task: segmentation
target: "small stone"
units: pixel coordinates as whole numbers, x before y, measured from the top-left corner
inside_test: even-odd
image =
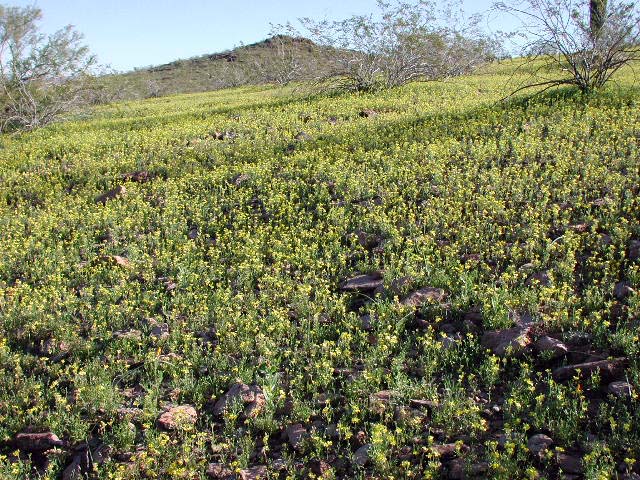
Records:
[[[114,339],[133,340],[141,340],[143,334],[139,330],[131,329],[132,330],[114,331],[113,334]]]
[[[149,181],[152,177],[151,173],[142,169],[141,171],[137,171],[129,173],[124,174],[120,177],[125,181],[129,181],[137,183],[145,183]]]
[[[156,339],[163,340],[169,337],[170,333],[169,326],[167,323],[160,323],[154,320],[150,320],[149,323],[151,328],[150,332],[151,336],[155,337]]]
[[[375,273],[356,276],[342,283],[341,290],[346,291],[351,291],[355,292],[362,291],[370,291],[374,290],[383,284],[383,277],[381,272],[375,272]]]
[[[108,201],[113,200],[121,196],[125,195],[127,191],[124,186],[120,185],[115,188],[104,193],[95,198],[95,203],[106,204]]]
[[[301,448],[306,437],[308,432],[303,425],[299,424],[295,424],[290,426],[286,430],[286,434],[289,442],[292,447],[297,450]]]
[[[530,287],[533,286],[538,286],[547,287],[551,285],[551,279],[547,271],[543,271],[541,272],[537,272],[532,275],[526,280],[525,285]]]
[[[442,301],[446,295],[444,289],[430,287],[426,287],[413,292],[401,301],[401,304],[408,307],[419,308],[428,303],[438,303]]]
[[[556,460],[559,467],[563,472],[571,474],[581,474],[584,472],[584,468],[581,456],[568,454],[564,453],[557,453]]]
[[[553,440],[548,436],[544,434],[536,434],[529,438],[528,443],[528,447],[531,453],[536,456],[540,456],[545,451],[553,444]]]
[[[267,480],[268,476],[268,470],[266,466],[257,466],[241,470],[239,474],[241,480]]]
[[[234,471],[221,463],[211,463],[208,467],[206,473],[208,477],[216,479],[224,479],[233,475]]]
[[[332,469],[330,464],[322,460],[311,460],[309,463],[309,469],[315,476],[320,478],[324,478],[329,476]]]
[[[535,344],[536,350],[541,353],[547,352],[551,353],[553,358],[558,358],[563,356],[568,353],[568,347],[564,343],[559,340],[548,336],[543,336],[538,339]]]
[[[623,281],[616,284],[614,288],[614,296],[619,300],[623,300],[635,292],[628,282]]]
[[[131,264],[130,260],[124,257],[116,255],[108,257],[107,258],[117,265],[123,267],[127,268],[131,266]]]
[[[603,377],[610,378],[614,378],[620,374],[625,366],[629,361],[625,358],[619,358],[611,360],[604,360],[588,362],[557,368],[552,372],[553,376],[556,381],[565,381],[570,379],[577,375],[587,375],[597,371],[599,371]]]
[[[194,407],[189,405],[182,405],[180,406],[172,407],[160,415],[158,419],[158,425],[162,428],[169,431],[191,426],[196,423],[198,415]]]
[[[51,432],[45,432],[43,433],[20,433],[15,436],[13,443],[17,449],[23,452],[32,453],[41,453],[56,447],[61,447],[65,445],[65,443],[59,439],[56,435]]]
[[[632,385],[627,382],[623,381],[616,381],[609,384],[607,389],[609,393],[619,398],[628,398],[632,397],[633,389]]]
[[[250,179],[249,175],[245,174],[241,174],[237,176],[232,180],[232,181],[235,186],[239,187],[250,180]]]
[[[363,467],[369,463],[370,459],[370,452],[373,446],[369,444],[365,444],[357,450],[354,454],[353,462],[357,465]]]
[[[372,332],[374,329],[372,323],[372,318],[370,314],[366,314],[360,317],[361,325],[362,329],[367,332]]]
[[[465,445],[456,443],[447,444],[435,445],[431,446],[431,451],[440,457],[452,457],[461,453],[468,451],[469,447]]]
[[[384,390],[371,395],[369,399],[372,411],[377,414],[382,414],[387,408],[391,402],[394,392],[389,390]]]
[[[214,415],[222,415],[231,404],[235,402],[240,402],[245,406],[244,411],[244,415],[251,418],[256,416],[260,413],[266,402],[266,400],[261,388],[255,385],[249,386],[242,383],[237,383],[224,395],[217,401],[213,408]]]
[[[303,131],[301,131],[294,137],[296,141],[308,141],[312,139],[312,138],[310,135]]]
[[[370,118],[375,117],[379,114],[374,110],[370,109],[366,109],[359,112],[359,116],[363,118]]]
[[[518,354],[522,352],[531,342],[530,334],[531,326],[518,326],[510,329],[491,331],[484,334],[481,340],[482,346],[491,350],[498,356],[503,356],[509,353]]]
[[[628,257],[629,261],[634,262],[640,259],[640,240],[631,240],[629,247]]]

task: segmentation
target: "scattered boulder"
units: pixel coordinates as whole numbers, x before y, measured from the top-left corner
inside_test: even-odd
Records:
[[[469,465],[466,465],[465,459],[457,458],[448,463],[448,478],[451,480],[465,480],[469,478],[486,478],[486,472],[489,470],[490,466],[487,462],[482,462]]]
[[[463,444],[455,443],[449,444],[434,445],[430,447],[431,451],[438,456],[446,458],[448,457],[452,457],[465,452],[469,450],[469,447]]]
[[[298,450],[302,447],[304,439],[305,439],[308,433],[302,424],[296,424],[289,426],[286,430],[286,434],[289,442],[292,447],[296,450]]]
[[[125,257],[116,255],[108,255],[100,257],[100,259],[106,262],[125,268],[129,268],[131,265],[131,263],[129,259]]]
[[[51,432],[45,432],[43,433],[19,433],[14,437],[13,444],[16,448],[25,453],[42,453],[57,447],[62,447],[66,444]]]
[[[548,436],[544,434],[536,434],[529,438],[528,443],[528,448],[531,453],[536,456],[540,456],[542,454],[554,443],[552,439]]]
[[[241,383],[237,383],[225,394],[216,402],[213,408],[214,415],[221,415],[235,402],[239,402],[244,405],[244,415],[247,417],[254,417],[258,415],[266,403],[265,397],[261,388],[255,385],[251,386]]]
[[[190,405],[180,405],[182,406],[171,407],[159,416],[157,422],[160,428],[169,431],[171,431],[195,425],[198,416],[194,407]]]
[[[578,224],[571,225],[570,224],[569,229],[577,233],[583,233],[587,232],[590,226],[588,223],[580,223]]]
[[[249,181],[250,179],[249,175],[245,174],[238,174],[232,181],[232,182],[236,187],[240,187],[243,184]]]
[[[166,323],[161,323],[153,319],[149,319],[148,322],[150,329],[150,335],[156,339],[163,340],[169,337],[170,333],[169,325]]]
[[[401,304],[408,307],[419,308],[428,303],[438,303],[442,302],[446,294],[443,289],[431,287],[425,287],[412,293],[402,300]]]
[[[142,332],[134,329],[129,329],[131,330],[113,331],[113,339],[132,340],[142,340]]]
[[[353,460],[356,465],[363,467],[369,463],[372,446],[371,444],[366,444],[357,449],[354,455]]]
[[[312,138],[309,134],[303,131],[302,131],[297,134],[296,134],[294,138],[295,140],[300,142],[305,141],[310,141]]]
[[[564,343],[559,340],[552,337],[546,336],[541,336],[535,343],[535,348],[539,353],[543,353],[550,352],[553,358],[560,358],[568,353],[568,347]]]
[[[627,382],[623,381],[616,381],[609,384],[607,388],[607,392],[619,398],[630,398],[633,393],[633,388],[631,384]]]
[[[557,381],[565,381],[570,379],[577,375],[588,375],[599,370],[603,377],[610,378],[615,378],[619,376],[628,362],[627,358],[624,357],[611,360],[604,360],[587,362],[580,364],[570,365],[558,368],[552,371],[553,378]]]
[[[309,469],[316,477],[323,478],[329,478],[332,468],[330,464],[322,460],[311,460],[309,463]]]
[[[373,331],[372,318],[370,314],[366,314],[360,317],[361,327],[364,331],[368,332],[372,332]]]
[[[268,470],[266,466],[256,466],[246,469],[244,469],[239,472],[239,476],[241,480],[267,480],[268,476]]]
[[[340,287],[342,291],[361,292],[365,292],[374,290],[383,285],[383,277],[382,272],[373,272],[375,273],[360,275],[349,279],[342,283]]]
[[[143,170],[133,172],[124,174],[120,177],[125,181],[129,181],[137,183],[145,183],[151,180],[152,176],[149,171]]]
[[[617,283],[614,288],[613,292],[616,299],[623,300],[635,292],[627,281],[623,281]]]
[[[531,343],[531,326],[518,326],[510,329],[491,331],[484,334],[481,340],[482,346],[491,350],[498,356],[503,356],[509,353],[514,354],[518,354],[524,351]]]
[[[565,453],[558,453],[556,456],[556,461],[559,467],[563,472],[571,474],[580,474],[584,473],[584,467],[582,457],[578,455],[569,454]]]
[[[381,414],[385,411],[391,402],[394,394],[394,392],[389,390],[384,390],[370,395],[369,400],[371,409],[374,413]]]
[[[630,242],[629,246],[628,257],[629,261],[634,262],[640,259],[640,240],[635,240],[635,239]]]
[[[547,271],[540,271],[542,272],[537,272],[532,275],[526,280],[525,285],[529,287],[534,286],[538,286],[547,287],[551,285],[551,279]]]
[[[232,476],[234,474],[233,470],[221,463],[211,463],[208,467],[206,473],[208,477],[215,479],[225,479]]]
[[[187,236],[190,240],[195,240],[198,238],[199,234],[199,230],[197,225],[195,225],[190,228],[188,233]]]
[[[109,201],[117,198],[126,194],[127,190],[124,186],[120,185],[111,190],[104,193],[95,198],[95,203],[101,204],[105,204]]]
[[[359,116],[362,118],[372,118],[378,116],[378,112],[374,111],[376,110],[369,109],[365,109],[359,112]]]

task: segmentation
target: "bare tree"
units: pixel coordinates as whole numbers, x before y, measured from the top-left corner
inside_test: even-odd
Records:
[[[7,7],[0,5],[0,131],[11,129],[33,129],[50,123],[60,115],[85,103],[88,83],[83,82],[96,62],[87,47],[81,44],[83,36],[68,26],[47,37],[39,31],[38,24],[42,16],[40,9],[33,7]]]
[[[640,19],[636,3],[618,0],[521,0],[494,4],[496,9],[516,16],[520,21],[519,33],[526,41],[522,52],[529,57],[524,67],[530,67],[531,75],[514,93],[528,88],[539,87],[546,89],[562,85],[572,85],[587,94],[605,85],[617,71],[640,57],[638,42],[640,35]]]
[[[329,80],[341,89],[366,91],[399,86],[412,81],[425,81],[443,79],[469,72],[494,57],[497,42],[479,29],[480,17],[465,18],[460,1],[449,1],[422,0],[387,2],[378,0],[378,11],[369,15],[358,15],[339,21],[318,21],[308,18],[301,19],[304,33],[331,54],[331,68],[322,74],[324,80]]]

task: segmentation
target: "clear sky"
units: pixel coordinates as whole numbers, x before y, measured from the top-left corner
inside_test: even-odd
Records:
[[[176,59],[223,51],[243,43],[247,44],[262,40],[268,36],[271,23],[278,24],[304,17],[340,19],[350,15],[370,12],[375,8],[376,0],[119,0],[0,0],[5,5],[19,6],[36,5],[43,10],[43,31],[52,32],[70,23],[85,35],[86,42],[102,64],[106,64],[117,70],[129,70],[133,68],[166,63]],[[492,0],[464,0],[465,9],[470,13],[485,11],[490,7]]]

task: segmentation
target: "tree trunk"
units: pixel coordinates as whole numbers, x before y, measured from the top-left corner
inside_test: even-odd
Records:
[[[605,23],[606,19],[607,10],[607,6],[608,0],[590,0],[590,31],[591,35],[594,40],[598,38]]]

